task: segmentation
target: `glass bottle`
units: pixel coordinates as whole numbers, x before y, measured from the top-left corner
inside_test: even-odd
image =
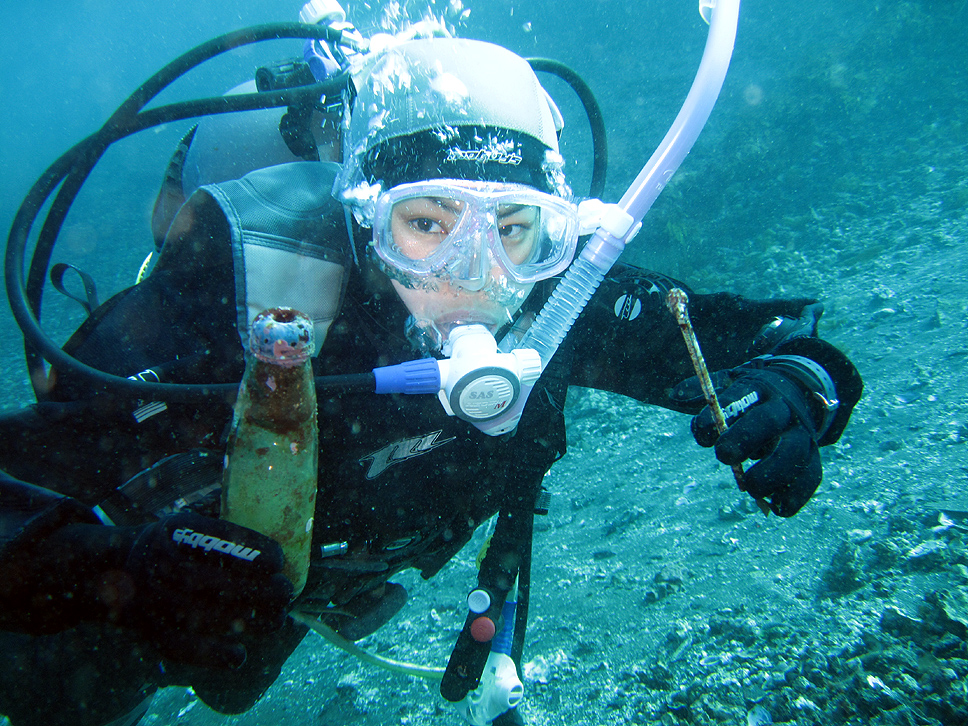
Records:
[[[317,409],[311,360],[314,350],[312,323],[305,315],[289,308],[272,308],[259,314],[252,323],[245,371],[235,406],[226,455],[221,494],[221,518],[263,533],[280,543],[285,554],[284,574],[294,583],[296,595],[304,588],[308,574],[317,482],[318,447]]]

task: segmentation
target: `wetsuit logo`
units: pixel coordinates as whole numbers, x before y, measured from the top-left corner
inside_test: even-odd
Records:
[[[453,437],[440,441],[436,441],[443,430],[438,430],[426,435],[404,439],[390,444],[373,454],[362,457],[360,463],[371,462],[366,474],[367,479],[373,479],[377,477],[394,464],[406,461],[429,452],[457,438]]]
[[[625,321],[632,321],[639,317],[643,310],[643,301],[651,307],[661,303],[670,289],[676,285],[668,284],[666,279],[660,280],[649,280],[651,285],[646,291],[637,285],[635,291],[622,294],[616,300],[613,307],[613,312],[618,319]],[[652,299],[653,295],[658,297],[658,302]],[[649,297],[640,297],[643,293]]]
[[[638,317],[642,309],[641,301],[631,295],[626,294],[619,297],[616,301],[614,307],[614,313],[620,320],[631,321]]]

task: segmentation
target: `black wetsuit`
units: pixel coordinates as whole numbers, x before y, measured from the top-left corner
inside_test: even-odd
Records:
[[[319,482],[313,547],[348,542],[346,555],[315,559],[303,597],[350,608],[404,568],[414,567],[430,578],[468,541],[476,527],[504,508],[532,507],[546,470],[565,453],[565,395],[570,385],[602,389],[668,408],[676,408],[667,391],[694,373],[677,325],[663,303],[673,280],[622,264],[611,271],[535,387],[516,432],[490,437],[460,419],[446,415],[436,397],[319,392]],[[172,245],[148,279],[106,304],[66,345],[77,358],[124,377],[160,365],[171,382],[238,382],[244,367],[234,300],[233,264],[225,223],[212,204]],[[140,403],[106,396],[91,397],[84,382],[62,373],[47,401],[0,419],[0,467],[12,476],[63,493],[91,507],[111,499],[118,487],[162,458],[194,450],[213,451],[219,462],[232,409],[228,403],[176,404],[138,423],[132,413]],[[57,723],[59,708],[65,708],[64,723],[97,723],[96,694],[105,699],[104,715],[133,702],[160,683],[190,683],[210,705],[230,713],[247,709],[270,684],[304,632],[292,625],[233,674],[159,665],[158,658],[121,630],[87,623],[66,633],[34,637],[22,634],[3,636],[19,655],[1,659],[0,711],[22,719],[13,723]],[[406,310],[394,295],[370,295],[356,273],[349,283],[343,306],[313,364],[318,375],[357,373],[415,358],[402,333]],[[752,348],[758,332],[778,315],[797,319],[813,299],[753,301],[729,294],[691,295],[690,313],[710,370],[736,366],[765,351]],[[83,692],[91,704],[80,716],[58,700],[71,701],[76,658],[88,659],[107,681]],[[837,368],[843,358],[815,337],[784,342],[781,352],[796,353]],[[844,405],[822,444],[838,439],[854,402],[843,392]],[[25,618],[7,602],[0,623],[19,631]],[[554,281],[537,288],[525,307],[538,308]],[[210,500],[197,503],[204,513],[218,515]]]

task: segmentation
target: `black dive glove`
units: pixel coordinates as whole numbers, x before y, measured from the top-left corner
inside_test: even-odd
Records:
[[[694,437],[702,447],[715,447],[716,458],[728,465],[739,464],[748,459],[760,460],[746,471],[744,481],[745,490],[756,499],[767,499],[773,511],[780,516],[789,517],[797,513],[816,491],[822,479],[822,467],[818,445],[833,423],[839,404],[834,383],[827,371],[811,359],[797,355],[761,356],[737,368],[714,373],[712,377],[728,428],[719,435],[710,407],[706,406],[692,421],[691,427]],[[672,398],[680,404],[688,404],[702,399],[702,391],[698,379],[693,377],[679,384],[672,392]]]
[[[129,553],[116,589],[107,596],[118,596],[113,612],[119,624],[136,629],[165,657],[174,661],[209,667],[239,667],[245,660],[244,636],[262,635],[282,628],[294,590],[291,582],[282,574],[283,554],[279,544],[267,536],[235,524],[183,512],[142,528]]]
[[[105,622],[133,630],[171,661],[204,667],[231,668],[240,666],[246,658],[244,642],[283,627],[293,592],[292,584],[281,572],[284,557],[277,541],[237,524],[183,512],[139,527],[118,527],[75,522],[48,532],[25,532],[0,553],[0,628],[37,635],[58,632],[85,622]]]

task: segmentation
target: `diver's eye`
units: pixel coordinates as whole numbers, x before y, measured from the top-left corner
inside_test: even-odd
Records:
[[[519,205],[506,205],[498,209],[498,226],[501,242],[511,262],[515,264],[523,264],[532,254],[535,242],[535,226],[538,222],[538,213],[536,207]]]
[[[499,232],[505,245],[518,243],[524,240],[530,231],[531,227],[527,224],[507,224],[499,227]]]
[[[439,222],[430,218],[423,217],[410,220],[409,225],[416,231],[422,234],[446,234],[446,232]]]

